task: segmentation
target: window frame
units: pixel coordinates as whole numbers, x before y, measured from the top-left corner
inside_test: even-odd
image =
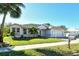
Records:
[[[27,29],[23,29],[23,34],[27,34]]]
[[[12,28],[12,32],[15,32],[15,28]]]
[[[17,28],[17,32],[20,32],[20,28]]]

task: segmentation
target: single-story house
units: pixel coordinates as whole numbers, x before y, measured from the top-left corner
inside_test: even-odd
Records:
[[[20,36],[27,37],[39,37],[37,36],[44,37],[66,37],[66,32],[65,34],[66,31],[67,30],[59,26],[49,26],[45,24],[26,24],[22,25],[18,24],[12,24],[10,27],[10,33],[13,32],[15,32],[15,35],[14,36],[18,38],[22,37]],[[36,34],[31,34],[29,31],[30,27],[31,28],[34,27],[37,29],[38,33]]]

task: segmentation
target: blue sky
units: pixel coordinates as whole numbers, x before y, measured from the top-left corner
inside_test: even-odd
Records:
[[[25,4],[26,7],[24,8],[22,8],[22,14],[20,18],[16,19],[14,17],[14,19],[9,17],[9,14],[7,15],[5,23],[6,22],[7,23],[11,23],[9,22],[14,23],[24,24],[33,23],[38,24],[49,23],[56,26],[64,25],[69,28],[79,28],[79,4],[75,3],[76,4],[72,4],[64,3],[66,4],[62,3],[64,4],[60,3],[55,4],[57,3],[50,3],[52,4],[48,3],[50,4],[44,3],[34,3],[36,4],[32,3],[28,3],[30,4]],[[1,22],[0,20],[0,24],[1,23],[2,19],[2,14],[0,17]]]

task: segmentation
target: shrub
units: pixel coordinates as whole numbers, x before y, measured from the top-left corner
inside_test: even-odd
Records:
[[[12,37],[13,36],[15,35],[15,32],[12,32],[10,33]]]
[[[38,32],[36,28],[34,27],[33,27],[29,29],[30,34],[37,34]]]

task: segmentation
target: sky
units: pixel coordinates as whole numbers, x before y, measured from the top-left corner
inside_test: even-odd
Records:
[[[79,4],[75,3],[69,3],[71,4],[65,3],[28,3],[23,5],[25,5],[25,8],[20,8],[22,9],[22,13],[20,18],[16,19],[17,18],[11,18],[8,13],[8,15],[7,15],[5,23],[14,23],[23,24],[27,24],[31,23],[34,24],[38,24],[49,23],[54,26],[59,26],[63,25],[67,27],[68,28],[79,28]],[[0,15],[0,24],[2,21],[3,15]]]

